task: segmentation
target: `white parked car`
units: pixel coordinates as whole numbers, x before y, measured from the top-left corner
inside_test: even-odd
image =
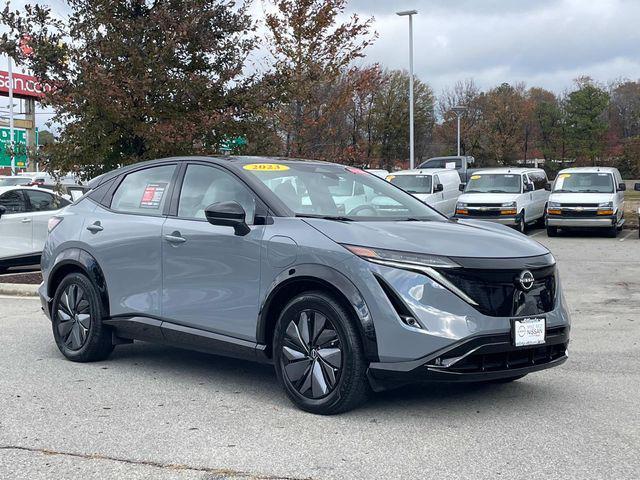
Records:
[[[28,185],[32,181],[30,179],[23,176],[0,176],[0,187]]]
[[[454,169],[416,169],[396,172],[386,177],[387,181],[399,187],[447,216],[453,215],[460,192],[460,187],[461,183],[459,173]]]
[[[16,187],[0,187],[0,272],[12,266],[29,265],[38,263],[48,232],[48,219],[60,210],[71,203],[67,200],[51,192],[36,187],[18,186]]]
[[[624,222],[624,193],[626,186],[618,170],[611,167],[576,167],[563,170],[559,172],[552,186],[547,209],[547,232],[549,236],[555,236],[559,228],[565,229],[575,227],[593,227],[605,229],[610,236],[615,237]]]
[[[527,225],[537,221],[543,222],[545,214],[549,193],[546,189],[548,182],[545,170],[534,168],[505,168],[478,170],[471,175],[464,189],[464,193],[459,197],[455,214],[455,218],[469,218],[487,220],[515,227],[523,233]]]

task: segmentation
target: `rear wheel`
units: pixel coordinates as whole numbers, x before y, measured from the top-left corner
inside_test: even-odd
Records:
[[[550,237],[556,237],[558,234],[558,228],[554,226],[547,226],[547,236]]]
[[[369,389],[366,373],[367,366],[357,329],[349,313],[331,297],[322,292],[308,292],[295,297],[284,309],[277,323],[274,334],[274,361],[277,375],[289,398],[301,409],[318,414],[334,414],[343,412],[354,408],[366,400]]]
[[[78,273],[73,273],[66,276],[59,285],[54,295],[52,307],[52,325],[54,338],[60,351],[67,359],[78,362],[86,362],[106,359],[114,348],[112,340],[111,330],[102,324],[103,308],[96,289],[92,283],[85,275]]]

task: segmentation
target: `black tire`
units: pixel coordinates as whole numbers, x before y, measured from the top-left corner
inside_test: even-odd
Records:
[[[326,415],[341,413],[357,407],[367,399],[370,387],[366,375],[368,364],[364,355],[359,333],[351,314],[330,296],[320,290],[301,294],[292,299],[283,310],[275,328],[273,341],[275,369],[278,379],[291,401],[301,409],[312,413]]]
[[[0,275],[3,274],[7,273],[8,271],[8,267],[0,267]]]
[[[92,283],[85,275],[78,273],[71,273],[65,277],[58,286],[53,298],[52,309],[52,326],[54,338],[60,351],[67,359],[77,362],[87,362],[103,360],[107,358],[114,348],[111,329],[101,323],[104,315],[102,304],[96,289]]]
[[[520,219],[518,223],[517,224],[517,228],[520,233],[525,234],[526,234],[527,226],[525,220],[525,211],[523,210],[520,214]]]
[[[546,219],[547,205],[545,204],[543,215],[537,220],[536,225],[541,228],[544,228],[546,224]]]
[[[606,231],[605,235],[610,238],[616,238],[618,234],[618,228],[615,224],[614,226],[608,228]]]
[[[516,376],[497,379],[491,380],[488,383],[500,384],[509,383],[516,381],[526,376],[528,374],[522,374]]]
[[[550,237],[556,237],[558,234],[558,228],[554,226],[547,226],[547,236]]]

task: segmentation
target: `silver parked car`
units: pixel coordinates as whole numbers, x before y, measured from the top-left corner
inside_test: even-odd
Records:
[[[71,202],[56,194],[32,186],[0,187],[0,272],[12,266],[29,265],[39,263],[40,255],[47,237],[48,220]]]
[[[248,157],[216,158],[167,158],[122,168],[93,181],[90,192],[54,218],[42,257],[43,283],[39,289],[44,311],[51,318],[55,342],[64,356],[78,362],[104,360],[117,344],[141,340],[160,342],[208,352],[272,363],[287,395],[299,408],[322,414],[342,412],[360,404],[370,392],[413,381],[512,381],[535,371],[559,365],[567,359],[570,322],[553,256],[540,244],[503,225],[473,220],[450,220],[401,189],[363,170],[325,162]]]

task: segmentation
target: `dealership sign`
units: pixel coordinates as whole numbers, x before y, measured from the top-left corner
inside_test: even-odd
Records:
[[[30,98],[39,98],[43,97],[45,93],[51,90],[51,86],[40,82],[33,76],[15,73],[13,73],[13,93],[15,97]],[[9,89],[9,77],[7,71],[0,71],[0,93],[8,95]]]
[[[26,130],[22,129],[14,128],[14,142],[15,164],[16,168],[26,168],[28,161],[26,147],[27,145]],[[0,130],[0,167],[11,167],[10,131],[9,128],[2,127]],[[36,132],[36,142],[37,140],[37,130]]]

